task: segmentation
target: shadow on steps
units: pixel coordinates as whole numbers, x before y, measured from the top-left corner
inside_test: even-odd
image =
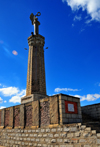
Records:
[[[82,124],[85,125],[87,126],[85,127],[91,127],[91,130],[96,130],[96,133],[100,133],[100,121],[92,118],[92,117],[82,112]]]

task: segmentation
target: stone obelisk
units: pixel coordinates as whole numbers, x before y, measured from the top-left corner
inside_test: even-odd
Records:
[[[45,73],[44,56],[44,48],[43,50],[44,45],[45,41],[44,43],[45,38],[41,35],[39,33],[39,28],[40,22],[39,22],[37,17],[35,16],[40,16],[40,12],[39,12],[35,15],[33,15],[33,12],[30,16],[31,22],[32,20],[32,25],[34,25],[34,35],[32,31],[31,35],[32,34],[28,39],[29,50],[28,61],[27,79],[27,83],[26,96],[22,98],[21,99],[21,103],[25,103],[31,101],[35,99],[44,98],[46,95],[46,90]]]

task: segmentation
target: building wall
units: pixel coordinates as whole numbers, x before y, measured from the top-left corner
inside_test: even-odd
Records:
[[[96,132],[95,130],[91,131],[91,128],[85,126],[80,123],[77,123],[75,124],[52,126],[43,127],[35,129],[30,128],[26,129],[0,129],[0,146],[11,147],[31,147],[29,146],[38,147],[75,147],[100,147],[100,133],[96,134]]]
[[[81,107],[82,112],[83,112],[89,115],[93,118],[99,120],[100,120],[100,103],[97,104],[89,105]]]
[[[78,98],[73,97],[68,95],[64,95],[62,94],[60,95],[59,96],[59,104],[60,118],[60,124],[75,123],[83,122],[82,121],[82,116],[81,112],[80,99]],[[68,111],[68,103],[70,103],[74,105],[75,104],[76,102],[76,107],[74,106],[74,110],[73,112],[69,111],[66,112],[67,109]],[[77,112],[75,112],[76,108],[77,109]],[[66,104],[67,101],[67,106]]]

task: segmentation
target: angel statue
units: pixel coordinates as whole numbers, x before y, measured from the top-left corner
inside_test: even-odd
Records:
[[[40,22],[39,22],[37,17],[35,16],[40,16],[42,14],[39,12],[35,15],[32,13],[31,12],[30,19],[32,23],[33,26],[34,24],[34,35],[38,35],[39,29],[39,27],[38,27],[40,24]]]

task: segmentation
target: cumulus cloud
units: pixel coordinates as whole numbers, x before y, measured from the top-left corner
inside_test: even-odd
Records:
[[[84,95],[85,96],[75,95],[75,97],[79,97],[80,99],[80,101],[84,101],[85,100],[90,101],[94,101],[100,98],[100,94],[87,94],[86,96]]]
[[[11,52],[15,55],[18,55],[18,52],[14,50]]]
[[[84,11],[86,10],[88,15],[91,17],[91,21],[90,20],[86,22],[89,23],[90,23],[90,22],[94,20],[100,22],[100,0],[62,0],[62,2],[67,2],[67,4],[71,7],[72,11],[76,11],[80,9],[81,7],[83,12]]]
[[[54,92],[55,90],[55,92],[66,91],[81,91],[77,89],[65,88],[55,88]]]
[[[0,92],[5,96],[11,96],[17,94],[19,91],[19,89],[15,87],[7,87],[5,88],[0,88]]]
[[[10,96],[8,97],[12,96],[10,100],[8,101],[11,102],[15,103],[19,102],[20,104],[20,98],[24,96],[25,96],[26,92],[26,90],[19,90],[19,88],[15,87],[8,87],[4,88],[0,88],[0,92],[1,92],[3,96]],[[8,102],[6,100],[5,99],[4,103]],[[0,100],[1,101],[2,101],[1,97]]]
[[[20,103],[21,97],[25,96],[26,92],[26,90],[23,90],[21,91],[15,95],[13,96],[12,97],[9,101],[9,102],[16,103],[18,103],[16,102]]]
[[[7,108],[5,106],[1,106],[0,109]]]

